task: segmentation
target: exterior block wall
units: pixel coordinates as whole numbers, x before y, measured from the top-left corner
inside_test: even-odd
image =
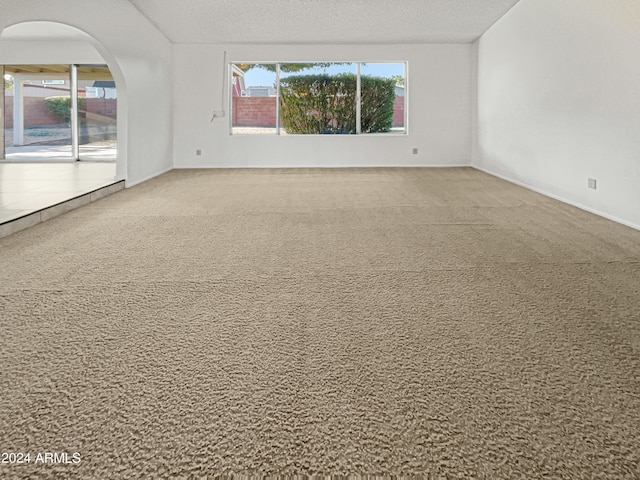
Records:
[[[276,127],[276,97],[233,97],[233,126],[262,127]]]
[[[45,104],[43,98],[35,97],[26,97],[23,99],[24,111],[24,127],[35,126],[54,125],[64,123],[60,118],[51,114]],[[5,96],[5,128],[13,128],[13,102],[14,98],[9,96]]]
[[[107,117],[102,119],[106,123],[112,123],[108,120],[116,120],[117,114],[117,99],[92,98],[85,98],[85,109],[88,114],[92,114],[92,121],[96,121],[96,116],[101,117]]]
[[[404,113],[405,105],[403,96],[396,96],[394,102],[394,109],[393,120],[392,127],[404,127]]]
[[[39,97],[24,97],[24,127],[54,125],[58,125],[66,122],[59,117],[52,115],[47,108],[43,98]],[[86,112],[91,114],[91,121],[96,122],[101,117],[105,117],[105,123],[113,123],[109,120],[115,121],[117,114],[117,99],[108,99],[90,98],[85,100],[85,106]],[[13,128],[13,102],[14,98],[11,96],[5,96],[5,128],[9,129]]]

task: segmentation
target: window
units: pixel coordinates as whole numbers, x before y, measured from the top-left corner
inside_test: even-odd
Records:
[[[280,64],[280,127],[288,134],[354,134],[357,130],[357,94],[357,66],[353,63],[303,64],[290,64]]]
[[[389,132],[405,133],[405,64],[397,63],[369,63],[361,64],[362,100],[362,133],[374,133],[370,130],[375,128],[381,120],[391,116],[391,126]],[[394,99],[392,105],[380,106],[380,93],[375,85],[368,86],[372,79],[384,79],[390,82],[393,86]]]
[[[232,116],[232,134],[277,134],[277,127],[276,64],[235,64],[232,69],[232,96]]]
[[[372,134],[406,133],[406,97],[405,93],[406,63],[370,63],[350,62],[294,63],[231,63],[231,134],[275,134],[279,135],[304,134]]]

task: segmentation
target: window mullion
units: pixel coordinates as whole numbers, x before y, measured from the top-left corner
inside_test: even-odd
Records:
[[[356,66],[356,134],[361,134],[361,72],[361,63],[357,61]]]
[[[280,109],[280,63],[277,63],[276,66],[276,134],[279,135],[281,134]]]

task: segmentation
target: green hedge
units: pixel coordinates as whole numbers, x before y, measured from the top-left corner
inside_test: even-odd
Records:
[[[324,134],[328,133],[345,134],[356,134],[356,87],[357,79],[355,74],[341,74],[335,75],[320,74],[290,76],[281,79],[280,88],[281,103],[280,114],[283,126],[289,134]],[[393,80],[373,76],[361,75],[361,133],[388,132],[392,127],[395,92],[395,84]]]
[[[71,98],[67,96],[55,96],[43,98],[47,109],[54,115],[60,117],[65,121],[70,121],[71,103]],[[85,98],[79,96],[78,101],[78,107],[81,112],[85,109]]]

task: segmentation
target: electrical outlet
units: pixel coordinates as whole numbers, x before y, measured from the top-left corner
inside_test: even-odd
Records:
[[[199,156],[202,154],[202,151],[199,149],[196,150],[196,155]]]
[[[415,155],[419,154],[418,153],[418,148],[413,148],[412,150],[412,154]]]
[[[588,188],[593,189],[595,190],[597,185],[596,179],[590,178],[588,178]]]

